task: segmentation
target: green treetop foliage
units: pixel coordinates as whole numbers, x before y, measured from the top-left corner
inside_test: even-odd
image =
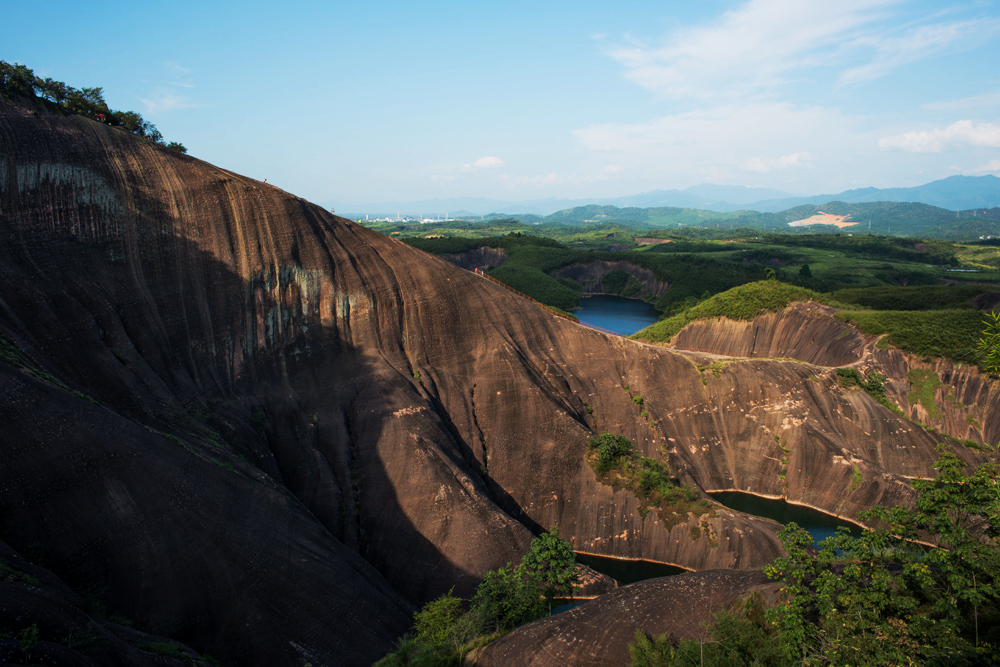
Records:
[[[968,475],[964,462],[943,444],[934,480],[915,480],[916,508],[876,506],[858,516],[878,527],[852,539],[845,529],[823,543],[818,555],[808,549],[811,539],[805,531],[792,523],[779,533],[788,555],[767,568],[768,575],[785,580],[789,601],[769,611],[772,622],[778,627],[789,658],[811,665],[993,664],[1000,656],[1000,553],[996,541],[1000,525],[998,471],[994,464],[985,462]]]
[[[550,531],[533,540],[530,552],[522,558],[522,566],[527,573],[541,583],[546,598],[551,599],[560,596],[571,595],[575,584],[579,578],[575,566],[575,555],[569,542],[559,537],[557,526],[553,526]]]
[[[554,526],[550,532],[534,539],[530,551],[516,567],[511,564],[486,573],[471,600],[465,600],[448,593],[428,603],[416,613],[413,631],[399,642],[398,648],[378,662],[379,667],[425,666],[432,667],[460,665],[465,654],[526,623],[545,617],[549,612],[552,597],[556,595],[570,595],[577,580],[575,556],[569,543],[558,536],[558,531]]]
[[[947,665],[953,667],[1000,665],[1000,470],[989,462],[970,470],[947,446],[942,444],[935,479],[913,481],[917,496],[915,507],[875,507],[859,515],[877,527],[854,539],[844,528],[814,551],[809,533],[792,523],[778,533],[788,554],[764,569],[772,578],[784,580],[784,601],[765,611],[763,599],[752,599],[716,616],[707,641],[670,642],[669,636],[649,637],[640,631],[630,648],[634,667],[673,667],[703,665],[712,667],[825,666]]]
[[[1000,375],[1000,312],[989,312],[984,317],[984,326],[978,347],[978,351],[982,360],[982,367],[989,373],[995,376]]]
[[[32,70],[21,64],[11,64],[0,60],[0,96],[11,98],[33,99],[40,98],[52,103],[67,112],[84,115],[114,127],[121,127],[132,133],[186,154],[187,150],[182,144],[175,142],[166,143],[162,135],[153,124],[145,120],[139,113],[132,111],[117,111],[109,108],[103,97],[103,89],[99,87],[77,89],[50,78],[42,78],[35,76]]]

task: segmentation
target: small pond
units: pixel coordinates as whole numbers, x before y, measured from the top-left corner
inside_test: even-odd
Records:
[[[652,561],[638,560],[628,560],[587,554],[575,553],[576,561],[614,579],[622,586],[652,578],[670,576],[687,572],[685,569]],[[577,599],[556,599],[550,614],[555,614],[567,611],[588,601]]]
[[[643,560],[629,560],[577,553],[576,561],[616,580],[622,586],[644,580],[659,577],[676,575],[688,571],[681,568],[656,562]]]
[[[862,529],[856,525],[820,511],[786,502],[785,500],[764,498],[750,493],[728,491],[711,493],[709,495],[726,507],[749,514],[774,520],[783,524],[794,522],[806,530],[812,536],[814,545],[825,539],[834,535],[838,526],[848,527],[853,535],[860,535]]]
[[[581,299],[579,309],[573,313],[582,323],[589,324],[626,336],[630,335],[658,321],[659,313],[651,304],[638,300],[612,295],[594,295]]]

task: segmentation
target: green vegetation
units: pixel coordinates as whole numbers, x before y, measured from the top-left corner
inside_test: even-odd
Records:
[[[651,458],[640,456],[627,438],[605,432],[599,436],[588,440],[589,448],[587,459],[600,482],[615,488],[625,488],[641,501],[640,511],[644,516],[652,509],[656,509],[659,517],[667,529],[688,519],[689,515],[700,516],[710,511],[710,503],[700,497],[696,489],[688,485],[680,485],[659,462]]]
[[[148,652],[156,654],[182,662],[186,665],[210,665],[217,661],[207,656],[204,658],[198,658],[188,650],[186,646],[172,641],[162,641],[158,642],[143,642],[138,645],[138,649]]]
[[[777,631],[765,615],[766,601],[757,593],[742,601],[732,611],[722,611],[715,615],[709,634],[710,638],[705,641],[685,640],[675,646],[668,635],[650,637],[640,630],[636,631],[634,643],[629,647],[633,667],[693,667],[701,665],[708,667],[734,667],[745,666],[762,667],[790,665]]]
[[[942,415],[935,399],[937,391],[942,385],[939,377],[930,369],[913,368],[909,371],[907,376],[911,383],[912,389],[907,398],[911,404],[919,403],[924,407],[931,419],[936,420],[940,419]]]
[[[802,665],[856,666],[893,665],[964,665],[995,664],[1000,656],[1000,548],[995,539],[1000,521],[999,472],[994,464],[985,462],[968,475],[964,464],[947,446],[941,445],[937,479],[912,481],[917,494],[916,507],[875,507],[860,514],[860,519],[878,527],[855,538],[843,527],[815,553],[808,533],[793,523],[779,533],[787,554],[765,569],[770,577],[784,581],[785,599],[767,611],[753,598],[732,612],[718,614],[708,642],[685,641],[674,647],[666,637],[650,638],[638,632],[631,648],[633,664],[645,667],[676,667],[701,664],[717,666]],[[934,545],[917,549],[916,542],[932,538]]]
[[[11,64],[0,60],[0,97],[31,99],[39,98],[48,102],[64,112],[82,115],[114,127],[120,127],[134,134],[148,139],[166,147],[184,153],[188,152],[184,146],[176,142],[167,143],[153,124],[145,121],[139,113],[131,111],[118,111],[110,109],[104,99],[102,88],[87,88],[77,89],[50,78],[40,78],[34,75],[32,70],[20,64]]]
[[[851,492],[855,491],[863,482],[864,479],[862,471],[856,466],[852,466],[853,469],[852,478],[850,489]]]
[[[39,586],[38,580],[32,576],[16,569],[3,559],[0,559],[0,580],[8,580],[28,584],[34,586]]]
[[[870,395],[883,406],[902,417],[904,412],[898,405],[888,399],[885,394],[885,377],[877,371],[872,371],[868,373],[867,377],[863,377],[855,368],[850,367],[837,369],[838,383],[844,387],[858,386]]]
[[[411,665],[440,666],[459,666],[468,652],[482,646],[526,623],[549,615],[553,598],[558,595],[570,595],[577,580],[577,568],[572,547],[558,536],[558,531],[554,526],[549,532],[533,539],[530,550],[516,568],[510,565],[487,572],[471,600],[465,600],[448,593],[428,603],[415,614],[413,631],[400,640],[396,649],[375,664],[379,667],[399,667]]]
[[[833,292],[831,296],[837,301],[846,304],[853,304],[874,310],[905,311],[924,311],[966,309],[975,309],[971,301],[977,295],[995,290],[995,286],[987,285],[922,285],[924,286],[848,288]]]
[[[577,307],[585,286],[562,275],[571,265],[623,261],[650,272],[657,283],[669,286],[654,304],[666,320],[635,336],[640,339],[666,342],[690,320],[721,315],[740,317],[741,304],[729,303],[712,314],[691,309],[728,290],[767,279],[784,285],[775,291],[800,289],[805,291],[757,309],[758,314],[783,307],[791,300],[810,298],[834,305],[855,304],[846,316],[867,330],[898,334],[880,342],[883,347],[892,343],[905,350],[928,356],[944,356],[975,364],[977,355],[966,349],[972,333],[968,326],[975,309],[972,298],[993,290],[989,284],[940,284],[960,281],[1000,282],[1000,246],[971,246],[936,240],[839,233],[799,233],[783,228],[782,233],[689,227],[657,229],[650,219],[630,210],[626,219],[595,222],[596,216],[579,220],[593,223],[588,227],[566,226],[567,212],[541,219],[534,216],[530,224],[511,219],[478,222],[452,221],[435,225],[394,225],[393,234],[422,249],[440,255],[452,255],[485,246],[504,249],[507,258],[499,267],[485,267],[489,275],[549,306],[567,312]],[[602,291],[628,297],[637,294],[645,285],[625,271],[616,268],[599,278]],[[958,309],[967,311],[957,326],[941,327],[939,322]],[[878,311],[924,311],[925,317],[887,316]],[[638,246],[636,239],[645,236],[670,242]],[[937,320],[920,332],[913,330],[929,317]],[[613,214],[606,212],[588,209],[587,216]],[[941,340],[930,340],[931,328]]]
[[[977,310],[958,310],[926,311],[840,311],[836,316],[844,321],[849,322],[868,334],[889,334],[890,343],[903,350],[924,357],[947,357],[964,363],[975,364],[980,360],[977,349],[982,328],[982,316]]]
[[[694,320],[718,317],[725,317],[736,320],[749,320],[764,314],[781,310],[791,302],[811,299],[819,301],[825,300],[821,295],[804,288],[773,280],[766,280],[740,286],[716,295],[699,304],[661,321],[633,335],[634,339],[656,342],[668,342],[685,326]]]
[[[1000,312],[995,311],[985,315],[980,338],[977,345],[977,350],[982,361],[982,366],[984,370],[994,376],[1000,375]]]
[[[16,368],[22,369],[37,379],[69,392],[82,399],[96,405],[99,403],[90,396],[80,391],[72,389],[47,372],[29,364],[28,360],[13,342],[0,333],[0,361],[8,364]]]

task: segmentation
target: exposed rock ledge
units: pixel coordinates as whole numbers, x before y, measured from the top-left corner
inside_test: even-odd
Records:
[[[828,367],[844,366],[860,360],[866,344],[874,341],[876,337],[865,335],[853,326],[833,318],[834,308],[809,301],[794,303],[782,311],[762,316],[750,321],[721,318],[695,321],[685,327],[674,339],[673,348],[742,357],[767,358],[791,358]]]
[[[885,376],[887,397],[898,405],[909,419],[935,428],[953,437],[992,444],[1000,440],[1000,422],[993,417],[1000,408],[1000,392],[996,391],[996,385],[975,366],[943,358],[921,359],[878,341],[883,337],[865,334],[852,325],[834,318],[835,309],[815,302],[797,302],[782,311],[762,316],[750,321],[738,321],[721,318],[698,320],[686,326],[675,338],[671,346],[678,350],[735,357],[766,358],[787,358],[830,368],[854,366],[864,375],[876,370]],[[935,385],[933,405],[926,405],[919,400],[910,374],[915,371],[930,371],[930,382]],[[708,364],[716,360],[695,358],[699,362]]]
[[[449,255],[444,258],[450,262],[460,267],[471,271],[477,269],[484,271],[501,266],[507,259],[506,250],[502,248],[488,247],[484,246],[462,253]]]
[[[586,264],[575,264],[564,267],[558,272],[558,277],[571,279],[580,283],[589,294],[602,294],[606,293],[601,283],[602,277],[609,272],[616,270],[623,271],[642,283],[643,287],[629,298],[643,299],[658,298],[664,294],[669,287],[669,283],[657,280],[651,270],[623,261],[610,262],[601,260]]]

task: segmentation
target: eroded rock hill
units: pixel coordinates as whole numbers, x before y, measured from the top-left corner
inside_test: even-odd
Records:
[[[929,475],[939,439],[806,364],[757,360],[710,367],[685,353],[605,335],[559,318],[467,271],[349,222],[290,194],[78,116],[57,116],[26,104],[0,101],[0,470],[0,537],[18,551],[45,544],[51,569],[72,587],[100,586],[109,609],[224,659],[250,664],[364,664],[384,653],[410,622],[411,607],[452,588],[467,593],[484,571],[519,559],[536,530],[556,524],[580,551],[657,560],[695,569],[759,567],[780,553],[775,524],[717,507],[714,514],[666,528],[628,492],[601,485],[584,459],[587,437],[606,429],[629,437],[644,455],[664,461],[679,479],[700,488],[736,488],[783,494],[849,516],[874,502],[907,502],[907,475]]]

